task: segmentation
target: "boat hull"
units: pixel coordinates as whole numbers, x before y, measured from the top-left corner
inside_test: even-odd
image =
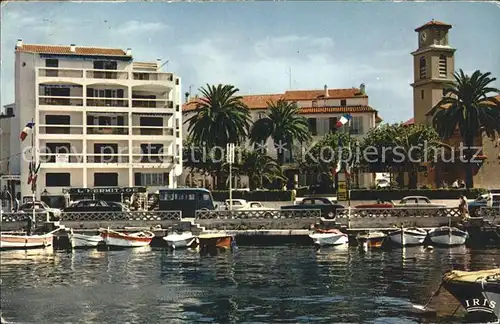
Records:
[[[151,243],[153,236],[144,237],[140,237],[114,232],[103,232],[101,235],[105,244],[106,245],[112,247],[141,247],[149,245]]]
[[[43,235],[33,235],[29,236],[25,235],[18,235],[0,234],[0,249],[4,250],[7,249],[24,249],[43,248],[48,247],[53,245],[53,234]]]
[[[443,227],[443,228],[432,229],[429,233],[429,238],[432,243],[436,245],[447,246],[455,246],[464,245],[468,237],[468,233],[460,230],[456,228]]]
[[[467,312],[468,321],[480,323],[484,323],[498,321],[500,314],[500,269],[469,272],[463,271],[451,271],[445,274],[442,283],[443,287],[459,301]],[[492,276],[497,278],[493,280],[488,279],[488,272]],[[462,280],[467,276],[474,279],[468,279]]]
[[[167,242],[168,246],[173,249],[184,248],[190,247],[194,242],[195,244],[196,239],[192,233],[184,233],[182,234],[170,234],[163,238],[163,240]]]
[[[427,232],[423,230],[400,229],[387,235],[391,243],[401,246],[411,246],[422,245],[425,240],[427,236]],[[400,234],[403,232],[403,235]]]
[[[386,235],[382,233],[375,233],[371,233],[358,235],[357,238],[358,243],[362,246],[364,246],[368,248],[378,248],[382,247],[386,239],[387,235]]]
[[[74,234],[69,234],[68,238],[69,238],[72,248],[84,248],[97,247],[102,241],[103,243],[103,239],[101,236],[97,235],[89,236],[90,235]]]
[[[200,247],[202,250],[209,249],[230,249],[232,245],[233,241],[233,237],[228,235],[227,236],[213,237],[206,237],[208,238],[199,237],[199,241]]]
[[[324,246],[331,246],[347,244],[349,240],[347,235],[342,233],[314,233],[309,235],[309,236],[313,241],[315,245]]]

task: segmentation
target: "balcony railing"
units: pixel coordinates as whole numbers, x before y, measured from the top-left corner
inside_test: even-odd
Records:
[[[155,164],[160,163],[173,163],[174,161],[174,156],[172,155],[158,154],[151,154],[147,155],[143,154],[134,154],[133,157],[133,163],[151,163]]]
[[[45,154],[40,154],[40,162],[43,163],[82,163],[83,161],[83,155],[81,154],[77,154],[71,153],[67,154],[47,153]]]
[[[83,126],[67,125],[53,125],[41,124],[39,128],[39,133],[42,134],[83,134]]]
[[[132,107],[135,108],[173,108],[173,101],[162,99],[145,99],[133,98],[132,101]]]
[[[83,98],[79,97],[74,97],[54,96],[39,96],[39,105],[46,105],[67,106],[83,106]]]
[[[133,72],[133,79],[136,80],[143,80],[162,81],[173,81],[173,75],[172,73],[152,72]]]
[[[105,134],[114,135],[128,135],[128,126],[117,126],[99,125],[95,125],[93,126],[87,126],[87,134],[96,135],[107,135]]]
[[[56,68],[38,67],[38,77],[61,78],[79,78],[98,79],[121,80],[133,80],[160,81],[162,82],[167,81],[174,81],[174,77],[172,73],[162,72],[144,72],[121,70],[88,69],[66,68]]]
[[[92,107],[128,107],[129,105],[129,101],[128,99],[108,98],[87,98],[86,105]]]
[[[128,155],[116,154],[87,154],[87,158],[86,159],[87,163],[129,163],[129,157]]]
[[[159,126],[133,126],[132,134],[135,135],[166,136],[173,136],[173,129],[171,128]]]

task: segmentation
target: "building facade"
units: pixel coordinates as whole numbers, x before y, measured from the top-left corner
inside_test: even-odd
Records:
[[[449,45],[449,31],[453,26],[442,22],[432,20],[414,30],[418,33],[418,49],[412,53],[414,60],[414,82],[410,85],[413,87],[414,111],[414,118],[406,123],[410,124],[419,124],[432,125],[432,121],[437,110],[435,106],[443,97],[443,89],[446,84],[455,80],[453,74],[455,70],[454,55],[456,50]],[[483,149],[476,157],[477,163],[473,166],[474,182],[475,187],[488,188],[500,188],[500,143],[485,136],[475,139],[475,146]],[[439,187],[450,185],[457,180],[465,180],[465,165],[458,160],[454,162],[438,163],[426,165],[426,172],[419,172],[418,179],[418,184],[434,187]],[[454,136],[444,141],[458,153],[462,139],[457,128]]]
[[[268,102],[275,102],[282,99],[288,102],[295,102],[299,108],[299,113],[307,119],[312,137],[312,142],[306,144],[307,148],[298,143],[290,150],[285,150],[285,161],[284,170],[290,182],[298,181],[299,185],[309,185],[318,182],[314,175],[304,175],[294,170],[294,157],[313,145],[323,137],[335,129],[338,119],[346,114],[352,114],[350,133],[354,139],[363,137],[370,130],[378,125],[382,120],[375,109],[369,106],[369,99],[363,83],[359,88],[339,89],[329,89],[327,85],[322,89],[316,90],[291,90],[281,94],[273,94],[251,95],[242,96],[243,103],[250,109],[252,123],[266,116]],[[211,179],[205,176],[184,171],[180,181],[184,185],[209,187],[213,186]],[[197,98],[192,98],[182,107],[185,120],[195,113]],[[359,185],[368,187],[373,185],[373,175],[365,173],[359,177]],[[266,144],[267,153],[276,159],[277,153],[271,138]],[[246,187],[248,183],[243,176],[239,187]],[[184,134],[188,135],[188,125],[184,124]],[[348,127],[343,127],[341,131],[346,131]]]
[[[175,187],[182,170],[182,115],[180,106],[181,90],[181,79],[174,74],[160,71],[161,61],[150,63],[133,61],[131,50],[108,48],[24,44],[20,39],[16,44],[15,73],[15,106],[19,113],[20,124],[19,133],[29,121],[35,124],[31,133],[21,144],[22,157],[20,167],[22,195],[25,201],[32,196],[32,186],[27,182],[30,172],[29,166],[34,156],[37,166],[40,162],[35,191],[37,200],[41,196],[61,196],[71,188],[126,187],[142,186],[153,192],[159,187]]]

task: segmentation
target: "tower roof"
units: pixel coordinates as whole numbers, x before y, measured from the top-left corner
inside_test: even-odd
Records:
[[[421,26],[415,29],[415,32],[417,32],[421,30],[432,26],[439,27],[447,29],[451,29],[452,27],[452,25],[432,19],[432,20]]]

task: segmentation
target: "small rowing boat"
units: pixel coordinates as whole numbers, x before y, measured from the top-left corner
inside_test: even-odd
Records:
[[[336,229],[324,230],[318,229],[313,233],[308,236],[313,240],[313,243],[317,246],[331,246],[347,244],[349,240],[347,234],[343,233]]]
[[[74,234],[73,229],[70,229],[70,231],[68,234],[68,238],[70,242],[71,247],[74,248],[85,248],[96,247],[100,244],[99,243],[103,242],[103,238],[99,235],[87,235],[75,233]]]
[[[0,249],[4,250],[9,249],[25,249],[44,248],[49,247],[53,245],[53,239],[54,233],[60,230],[60,228],[59,228],[48,233],[35,235],[28,235],[24,232],[19,233],[11,232],[4,232],[0,233]]]
[[[198,238],[201,250],[208,249],[229,249],[234,244],[234,240],[233,236],[222,232],[217,233],[209,233],[199,234]]]
[[[389,237],[391,243],[401,246],[414,246],[423,244],[427,236],[427,232],[423,229],[415,227],[409,228],[401,228],[394,231],[388,234],[388,239]]]
[[[134,233],[118,232],[113,230],[109,229],[100,229],[102,239],[103,239],[105,244],[110,247],[139,247],[146,246],[150,244],[155,235],[154,233],[147,231],[143,231]]]
[[[432,243],[436,245],[447,246],[453,246],[464,245],[468,237],[468,232],[459,229],[454,227],[444,226],[439,228],[435,228],[429,231],[429,238]]]
[[[358,234],[357,239],[358,243],[363,246],[365,246],[368,248],[378,248],[382,247],[383,244],[387,236],[387,235],[382,232],[374,231],[375,232],[370,232],[363,234]]]
[[[185,232],[179,233],[173,232],[164,237],[163,236],[163,240],[167,242],[168,246],[173,249],[190,247],[192,245],[197,241],[196,237],[191,233],[193,232]]]

